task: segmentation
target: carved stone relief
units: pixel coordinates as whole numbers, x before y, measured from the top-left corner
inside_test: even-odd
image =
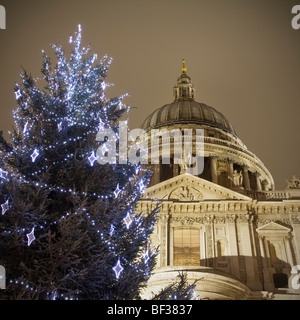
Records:
[[[177,199],[181,201],[193,201],[202,200],[203,198],[203,196],[201,192],[192,187],[185,186],[181,186],[170,193],[172,194],[169,195],[169,199]]]

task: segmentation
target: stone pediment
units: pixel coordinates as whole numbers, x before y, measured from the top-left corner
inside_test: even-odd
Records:
[[[203,195],[200,191],[193,187],[189,186],[180,186],[171,192],[168,197],[170,200],[175,199],[173,200],[188,201],[192,201],[203,200]]]
[[[275,222],[272,221],[268,223],[267,224],[260,227],[256,229],[257,232],[263,234],[274,233],[272,232],[281,233],[288,233],[291,231],[290,228],[283,226]]]
[[[223,187],[211,182],[201,178],[186,173],[177,176],[170,179],[157,184],[145,190],[144,194],[142,198],[145,199],[149,198],[153,198],[161,200],[180,201],[193,201],[216,200],[243,200],[248,201],[253,199],[227,188]]]

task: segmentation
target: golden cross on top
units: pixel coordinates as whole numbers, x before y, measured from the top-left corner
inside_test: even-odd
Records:
[[[186,73],[187,69],[186,65],[185,64],[185,59],[182,59],[182,69],[181,67],[182,74]]]

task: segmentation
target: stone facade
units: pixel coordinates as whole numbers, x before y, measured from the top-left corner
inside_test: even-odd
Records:
[[[280,297],[284,294],[291,299],[296,298],[300,299],[299,292],[289,287],[292,267],[300,264],[299,250],[300,236],[300,200],[257,201],[249,197],[200,178],[185,173],[174,177],[147,189],[143,199],[139,203],[138,210],[147,213],[157,205],[155,199],[160,201],[160,209],[157,222],[152,237],[152,247],[160,246],[156,273],[151,281],[150,292],[168,283],[173,278],[177,270],[186,270],[192,279],[200,279],[197,285],[197,293],[201,298],[218,299],[236,299],[265,298],[265,292],[271,292],[273,297]],[[174,231],[179,230],[197,230],[199,235],[198,266],[192,265],[179,265],[174,262]],[[220,281],[227,284],[220,287]]]
[[[162,160],[164,156],[164,144],[170,144],[171,155],[174,150],[174,142],[170,138],[161,138],[157,146],[153,145],[149,146],[149,160],[151,156],[151,148],[157,148],[161,151],[159,164],[147,165],[153,172],[150,185],[139,202],[137,210],[146,214],[159,203],[158,217],[151,240],[153,248],[159,246],[159,252],[156,269],[144,294],[145,299],[171,282],[180,270],[186,271],[191,282],[197,279],[196,294],[200,299],[295,299],[300,300],[299,280],[300,258],[300,181],[294,176],[285,190],[275,190],[273,178],[268,170],[257,156],[250,152],[237,136],[234,130],[226,118],[214,109],[194,101],[194,88],[191,84],[184,65],[181,74],[174,89],[175,103],[163,106],[147,118],[142,126],[149,138],[152,128],[179,129],[194,129],[200,128],[204,130],[204,171],[197,176],[186,173],[179,164],[172,162],[165,164]]]

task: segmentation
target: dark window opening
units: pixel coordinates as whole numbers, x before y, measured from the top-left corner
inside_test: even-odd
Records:
[[[288,276],[286,274],[282,273],[277,273],[273,274],[273,279],[275,288],[288,288]]]

